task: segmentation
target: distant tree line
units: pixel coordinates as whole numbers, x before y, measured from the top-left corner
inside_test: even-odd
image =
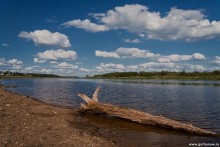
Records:
[[[87,78],[147,78],[158,79],[162,78],[167,79],[216,79],[220,80],[220,71],[216,70],[214,71],[207,71],[201,72],[197,71],[191,72],[182,71],[178,72],[162,71],[158,72],[148,72],[144,71],[136,72],[115,72],[103,74],[91,76],[87,76]]]
[[[0,76],[17,77],[15,76],[24,77],[60,77],[60,76],[52,74],[48,74],[34,73],[21,73],[17,72],[5,71],[0,71]]]

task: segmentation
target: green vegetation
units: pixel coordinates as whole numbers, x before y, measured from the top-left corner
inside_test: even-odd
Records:
[[[47,78],[45,77],[55,78],[60,77],[60,76],[52,74],[46,74],[32,73],[22,73],[16,72],[4,71],[0,71],[0,78],[25,78],[29,77],[28,78],[34,77]]]
[[[139,72],[118,72],[102,74],[101,75],[87,76],[87,78],[126,78],[149,79],[175,79],[192,80],[220,80],[220,71],[215,71],[207,72],[209,71],[201,72],[196,71],[192,72],[184,72],[186,71],[176,72],[163,71],[157,72],[148,72],[143,71]]]

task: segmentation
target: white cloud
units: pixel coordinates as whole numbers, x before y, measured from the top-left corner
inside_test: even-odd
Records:
[[[106,16],[102,17],[101,20],[104,24],[110,28],[119,29],[124,29],[130,32],[139,33],[137,34],[143,33],[147,34],[147,37],[151,39],[170,40],[184,39],[187,40],[197,39],[204,38],[202,39],[209,38],[220,38],[220,21],[209,21],[205,16],[201,10],[184,10],[175,8],[171,8],[171,9],[167,14],[167,16],[161,17],[161,14],[158,12],[153,12],[149,11],[148,7],[141,5],[126,5],[122,7],[116,7],[115,10],[111,10],[107,12]]]
[[[39,59],[38,58],[34,58],[34,63],[38,63]]]
[[[39,58],[34,58],[34,63],[44,63],[48,60],[44,60],[40,59],[39,61]]]
[[[25,71],[32,71],[33,69],[33,67],[31,66],[27,67],[25,67]]]
[[[139,70],[139,66],[137,65],[128,65],[130,66],[126,66],[126,71],[132,71],[137,72]]]
[[[95,68],[99,71],[123,71],[125,68],[125,66],[121,64],[120,64],[106,63],[108,64],[101,63],[100,66],[98,66]]]
[[[47,60],[39,60],[38,63],[43,63],[47,62]]]
[[[23,62],[16,59],[10,59],[12,60],[8,60],[8,63],[12,65],[21,65]]]
[[[147,36],[146,35],[142,33],[140,34],[138,34],[138,36],[143,38]]]
[[[57,61],[50,61],[50,64],[57,64]]]
[[[40,52],[36,54],[38,55],[36,55],[38,59],[37,59],[34,59],[37,61],[38,60],[38,62],[41,60],[75,60],[77,57],[77,55],[75,51],[68,50],[66,51],[62,49],[57,49],[59,50],[48,50],[44,52]]]
[[[89,19],[83,20],[75,20],[67,22],[66,23],[67,26],[72,26],[84,29],[88,31],[95,32],[113,30],[122,29],[132,33],[138,34],[139,36],[144,37],[146,36],[148,39],[171,40],[185,40],[189,41],[194,40],[203,39],[220,38],[220,21],[216,20],[211,20],[207,19],[205,14],[203,10],[186,10],[175,8],[171,8],[169,12],[164,15],[159,12],[154,11],[150,11],[148,7],[143,5],[136,4],[128,5],[116,7],[112,10],[107,11],[107,13],[99,13],[91,15],[98,20],[99,24],[91,23]]]
[[[140,64],[139,67],[140,69],[150,71],[163,71],[161,70],[168,71],[184,71],[182,70],[189,71],[204,71],[207,69],[204,66],[200,65],[196,65],[185,63],[177,63],[171,62],[167,63],[153,62],[148,62],[146,63]]]
[[[94,32],[108,31],[109,30],[108,27],[104,26],[106,25],[101,25],[89,22],[91,21],[87,19],[83,20],[77,19],[78,20],[74,20],[66,22],[61,25],[66,26],[68,27],[73,26],[77,28],[81,28],[87,31]]]
[[[96,56],[103,57],[116,58],[120,58],[118,54],[117,56],[117,54],[113,52],[109,52],[96,50],[95,53]]]
[[[193,59],[198,60],[204,60],[205,59],[205,55],[204,55],[200,53],[196,53],[194,54],[193,55]]]
[[[201,65],[197,65],[187,64],[186,63],[185,68],[187,71],[204,71],[208,69]]]
[[[150,52],[147,50],[141,50],[137,48],[127,48],[122,47],[118,48],[115,52],[117,54],[121,57],[124,58],[150,58],[158,56],[158,55],[155,54]]]
[[[6,60],[4,58],[0,58],[0,66],[5,66],[6,64]]]
[[[0,58],[0,62],[1,70],[5,69],[6,70],[17,70],[23,68],[23,64],[22,66],[23,62],[21,61],[16,59],[12,59],[8,60],[8,61],[3,58]]]
[[[43,68],[37,71],[40,73],[43,73],[50,74],[55,72],[51,69],[49,69]]]
[[[57,32],[55,32],[53,33],[47,30],[36,30],[33,32],[29,32],[31,33],[23,31],[18,35],[18,36],[22,38],[28,39],[29,40],[33,40],[36,45],[45,45],[54,46],[67,47],[71,47],[70,41],[69,41],[68,37],[64,34]]]
[[[211,63],[216,65],[220,65],[220,56],[216,56],[215,58],[216,59],[211,62]]]
[[[80,68],[79,71],[88,73],[92,71],[92,70],[85,68]]]
[[[22,66],[23,62],[16,59],[10,59],[12,60],[8,60],[9,67],[11,64],[12,68],[13,69],[18,70],[24,67]]]
[[[151,52],[147,50],[143,50],[136,48],[128,48],[120,47],[115,51],[111,52],[103,51],[96,50],[95,55],[96,53],[96,56],[104,57],[115,58],[125,58],[123,59],[130,58],[148,58],[152,60],[155,60],[162,63],[171,62],[183,61],[196,60],[205,60],[205,56],[203,54],[199,53],[195,53],[191,55],[184,55],[172,54],[167,56],[163,56],[159,54],[151,53]]]
[[[104,57],[119,58],[150,58],[158,56],[160,54],[155,54],[150,52],[146,50],[141,50],[137,48],[127,48],[122,47],[118,48],[116,51],[110,52],[96,50],[96,56]]]
[[[166,56],[159,56],[157,57],[157,61],[162,62],[173,62],[182,61],[197,60],[205,60],[205,56],[203,54],[199,53],[195,53],[192,55],[183,55],[173,54]]]
[[[161,70],[168,71],[178,71],[176,72],[183,71],[190,71],[188,72],[195,71],[205,71],[208,69],[202,65],[197,65],[185,63],[179,63],[171,62],[167,63],[153,62],[148,62],[137,65],[128,65],[126,66],[122,64],[106,63],[101,63],[98,67],[97,65],[95,70],[88,70],[92,73],[97,74],[109,72],[125,72],[136,71],[134,72],[143,71],[149,71],[147,72],[154,71],[163,71]]]
[[[78,69],[78,66],[76,65],[70,64],[66,62],[60,62],[62,63],[58,63],[57,66],[58,68],[65,69]]]
[[[21,65],[14,65],[13,64],[12,69],[18,70],[23,68],[23,66]]]
[[[142,42],[138,39],[125,39],[124,42],[129,43],[139,43]]]
[[[165,69],[169,68],[170,69],[171,68],[176,69],[174,67],[177,65],[174,63],[164,63],[152,62],[148,62],[146,63],[140,64],[140,67],[146,69]]]
[[[192,59],[192,56],[190,55],[183,55],[174,54],[167,56],[171,61],[188,61]]]

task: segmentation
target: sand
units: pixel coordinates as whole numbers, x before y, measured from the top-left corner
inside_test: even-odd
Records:
[[[0,86],[0,146],[60,146],[103,146],[107,147],[110,146],[115,146],[116,144],[110,140],[103,137],[96,133],[96,128],[87,127],[89,128],[78,127],[80,126],[77,120],[78,113],[76,109],[64,108],[51,105],[40,102],[33,99],[29,97],[16,94],[11,92],[5,91],[3,86]]]

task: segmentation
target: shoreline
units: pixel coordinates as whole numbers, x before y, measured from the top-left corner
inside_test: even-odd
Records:
[[[114,146],[113,142],[99,135],[81,128],[77,124],[77,110],[68,108],[60,107],[49,104],[33,99],[30,97],[25,96],[8,91],[7,92],[1,84],[0,86],[0,136],[0,146]]]
[[[171,77],[162,77],[158,78],[156,77],[95,77],[97,78],[91,77],[93,78],[84,78],[87,79],[114,79],[114,80],[118,79],[133,80],[179,80],[188,81],[186,80],[194,81],[198,81],[202,80],[207,81],[220,81],[220,78],[199,78],[201,77],[195,78],[186,77],[188,78]]]
[[[178,132],[172,130],[156,127],[144,125],[118,118],[114,118],[110,117],[87,113],[80,113],[79,109],[69,108],[45,103],[30,97],[8,91],[0,83],[0,146],[101,146],[143,146],[162,146],[166,143],[166,146],[188,146],[189,143],[194,142],[215,142],[219,140],[217,138],[201,137]]]
[[[99,79],[109,80],[107,79],[118,80],[116,79],[123,80],[121,79],[126,80],[175,80],[179,81],[177,80],[188,81],[186,80],[194,81],[198,81],[202,80],[207,81],[220,81],[220,77],[202,77],[198,76],[196,77],[192,76],[182,77],[175,76],[177,77],[76,77],[78,78],[72,77],[29,77],[25,76],[19,77],[14,76],[10,77],[1,77],[0,75],[0,80],[9,79],[48,79],[46,78],[55,79],[90,79],[94,80]]]

